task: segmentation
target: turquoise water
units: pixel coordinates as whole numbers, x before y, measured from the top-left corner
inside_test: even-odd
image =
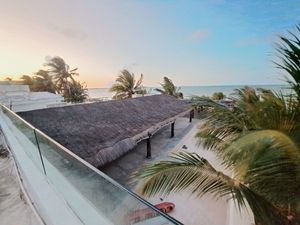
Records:
[[[183,92],[185,98],[195,95],[202,96],[210,96],[215,92],[223,92],[226,96],[230,96],[234,91],[235,89],[243,87],[245,85],[228,85],[226,86],[182,86],[180,90],[182,92]],[[112,98],[113,94],[113,93],[109,92],[109,88],[89,88],[88,91],[90,98],[108,98],[108,99]],[[250,87],[258,88],[262,88],[271,90],[276,91],[281,91],[285,93],[286,93],[290,92],[286,85],[253,85]],[[155,92],[153,88],[148,87],[147,89],[151,94],[155,94],[158,92]]]

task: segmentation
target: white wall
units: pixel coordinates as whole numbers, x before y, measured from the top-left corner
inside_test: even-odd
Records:
[[[0,103],[1,103],[10,108],[14,111],[17,112],[27,111],[46,108],[51,107],[57,106],[61,106],[65,105],[64,98],[60,95],[55,94],[47,92],[29,92],[29,85],[21,85],[7,84],[5,85],[0,83]]]
[[[29,86],[27,85],[23,85],[7,84],[0,84],[0,93],[15,92],[27,92],[31,91],[29,90]]]

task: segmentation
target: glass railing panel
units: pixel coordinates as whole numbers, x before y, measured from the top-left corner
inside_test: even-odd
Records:
[[[96,171],[79,160],[73,155],[68,152],[68,150],[64,150],[50,139],[39,132],[37,132],[37,137],[43,157],[48,177],[60,193],[65,193],[64,196],[69,204],[77,214],[82,212],[86,207],[90,207],[100,215],[104,215],[108,219],[111,224],[125,225],[134,224],[152,224],[154,225],[175,224],[156,211],[146,205],[120,186],[100,172]],[[81,197],[76,199],[71,193],[73,186],[80,196]],[[87,215],[81,215],[81,219],[86,222],[88,218],[83,218]],[[83,198],[88,205],[81,204],[81,202]],[[66,191],[66,186],[70,185],[70,189]]]
[[[5,107],[4,108],[1,104],[0,107],[3,118],[10,129],[15,135],[15,137],[18,141],[24,148],[23,148],[28,157],[29,157],[41,172],[44,172],[40,154],[39,153],[37,142],[35,135],[34,127],[33,127],[20,118],[14,113]]]

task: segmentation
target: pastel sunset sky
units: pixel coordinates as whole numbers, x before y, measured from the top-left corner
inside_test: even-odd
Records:
[[[280,73],[273,63],[275,53],[274,48],[279,34],[286,34],[288,30],[293,30],[296,25],[300,23],[300,0],[229,0],[178,1],[172,0],[143,0],[137,1],[127,0],[0,0],[0,79],[9,76],[17,78],[24,74],[30,75],[42,68],[46,57],[53,56],[61,56],[73,68],[77,67],[80,74],[78,79],[85,82],[90,87],[110,87],[120,70],[127,69],[138,75],[143,72],[145,78],[143,83],[147,86],[157,86],[163,76],[169,76],[178,86],[189,85],[274,84],[282,82]]]

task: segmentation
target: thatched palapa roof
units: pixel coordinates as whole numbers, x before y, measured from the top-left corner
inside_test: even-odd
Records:
[[[79,156],[97,167],[101,166],[114,160],[133,148],[137,143],[143,139],[148,138],[148,133],[153,134],[162,127],[174,122],[177,117],[187,113],[190,109],[190,105],[186,102],[170,96],[160,95],[141,97],[124,100],[118,100],[60,107],[29,111],[19,113],[20,116],[58,142]]]

